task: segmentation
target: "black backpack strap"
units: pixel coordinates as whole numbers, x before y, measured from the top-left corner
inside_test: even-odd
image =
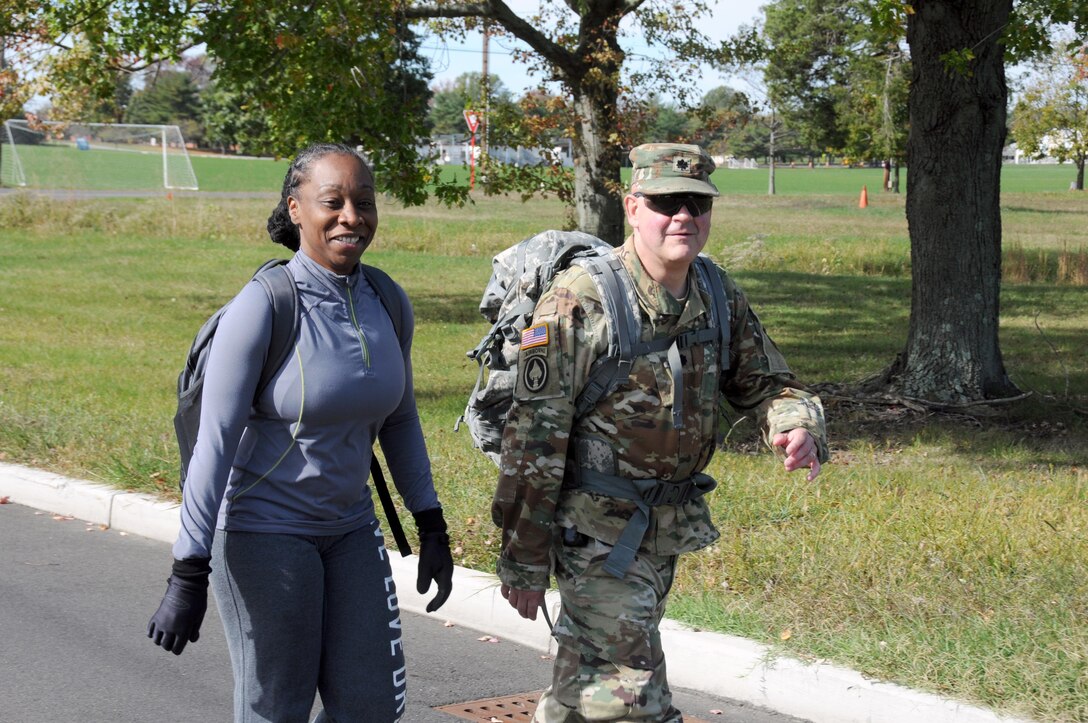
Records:
[[[399,551],[404,558],[411,555],[412,551],[401,524],[380,464],[376,456],[372,453],[372,457],[370,473],[391,533]]]
[[[273,311],[272,333],[268,353],[255,394],[255,401],[267,387],[275,373],[285,362],[290,354],[299,331],[298,297],[295,279],[286,265],[287,259],[274,259],[267,262],[255,273],[254,277],[264,288],[270,300]]]
[[[406,328],[405,311],[402,296],[394,281],[382,270],[372,266],[361,264],[362,270],[368,281],[376,293],[391,319],[398,339],[402,339]],[[412,552],[401,524],[382,469],[376,455],[372,454],[370,474],[392,536],[402,556],[409,556]]]

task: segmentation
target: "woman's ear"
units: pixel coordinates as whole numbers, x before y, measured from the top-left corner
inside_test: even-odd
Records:
[[[291,221],[297,226],[300,222],[298,216],[299,215],[298,208],[298,200],[293,196],[289,196],[287,199],[287,207]]]

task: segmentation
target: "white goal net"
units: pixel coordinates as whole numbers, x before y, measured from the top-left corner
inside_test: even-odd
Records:
[[[198,185],[183,137],[178,126],[64,122],[50,121],[6,120],[0,135],[0,181],[5,185],[37,188],[111,190],[197,189]]]

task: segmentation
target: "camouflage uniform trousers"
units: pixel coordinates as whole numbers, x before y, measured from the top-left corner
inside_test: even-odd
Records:
[[[677,557],[639,553],[622,581],[603,571],[603,565],[613,546],[581,535],[576,545],[564,544],[558,537],[553,547],[555,574],[563,605],[553,631],[559,643],[551,686],[542,696],[532,720],[536,723],[580,723],[587,721],[682,723],[681,713],[672,706],[660,636],[659,625],[665,611],[666,598],[674,579]]]

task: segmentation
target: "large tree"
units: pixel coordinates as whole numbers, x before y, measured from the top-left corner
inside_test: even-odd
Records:
[[[712,89],[705,94],[696,108],[691,111],[692,126],[690,130],[692,142],[699,144],[713,154],[720,155],[749,155],[738,151],[734,147],[733,140],[752,119],[757,110],[752,105],[746,95],[726,86],[719,86]]]
[[[762,56],[767,95],[807,147],[862,159],[886,159],[897,165],[904,156],[907,131],[907,97],[909,64],[901,36],[886,32],[873,17],[873,4],[867,0],[778,0],[766,6],[762,28],[756,28],[756,40],[763,45]]]
[[[1070,160],[1076,168],[1074,187],[1078,190],[1084,190],[1085,163],[1088,158],[1088,49],[1083,44],[1062,42],[1046,60],[1035,65],[1035,76],[1025,89],[1014,110],[1012,132],[1019,148],[1028,154],[1037,157],[1051,156],[1062,163]]]
[[[1012,395],[1017,391],[1006,373],[998,341],[1001,269],[1000,174],[1006,130],[1007,87],[1002,29],[1009,24],[1012,0],[920,0],[907,19],[907,39],[912,55],[908,157],[910,175],[906,210],[911,242],[912,280],[911,314],[906,347],[888,376],[906,395],[950,403]]]
[[[541,3],[540,13],[525,17],[519,16],[502,0],[481,0],[477,2],[404,2],[404,16],[415,20],[434,19],[462,22],[461,29],[486,22],[491,33],[518,38],[532,50],[526,59],[549,80],[559,81],[568,96],[573,119],[574,199],[578,228],[618,245],[623,239],[624,218],[620,199],[620,168],[629,139],[625,138],[620,112],[622,96],[653,77],[679,104],[687,103],[696,84],[682,79],[699,77],[698,63],[716,57],[713,45],[699,29],[700,20],[708,15],[706,2],[671,0],[572,0],[562,3]],[[641,73],[624,73],[627,54],[621,41],[621,23],[628,22],[652,45],[666,51],[668,58]]]
[[[1006,63],[1029,58],[1048,50],[1050,28],[1068,23],[1082,39],[1088,26],[1088,3],[1084,0],[904,0],[779,0],[769,9],[767,27],[777,27],[777,45],[771,44],[787,71],[771,77],[786,96],[802,100],[798,107],[834,110],[829,122],[833,131],[860,125],[843,111],[860,107],[849,97],[876,99],[878,62],[884,63],[884,76],[893,79],[896,49],[904,35],[910,52],[909,129],[906,151],[910,172],[906,210],[911,242],[912,276],[911,315],[905,349],[871,386],[942,404],[956,404],[1015,395],[1018,391],[1006,373],[999,345],[1001,262],[1000,174],[1007,116]],[[826,14],[854,16],[847,30]],[[796,33],[804,23],[823,32]],[[815,81],[812,93],[804,87],[806,74]],[[874,118],[873,112],[860,112],[857,119]],[[890,129],[898,124],[892,114]]]
[[[765,7],[762,31],[758,38],[764,44],[762,68],[768,103],[787,120],[808,146],[824,149],[841,149],[847,140],[842,109],[853,88],[852,66],[860,56],[862,20],[857,0],[779,0]]]
[[[1013,0],[916,0],[909,5],[887,0],[876,5],[904,16],[912,70],[909,100],[910,128],[907,153],[910,173],[906,209],[911,245],[912,277],[911,315],[905,348],[881,381],[909,396],[950,404],[1006,397],[1018,393],[1006,372],[999,344],[999,324],[1002,244],[1000,197],[1002,150],[1005,142],[1008,98],[1005,63],[1047,51],[1050,26],[1070,23],[1080,38],[1088,31],[1088,1],[1022,0],[1014,6]]]
[[[380,187],[408,204],[422,203],[430,192],[449,202],[462,202],[468,190],[441,181],[431,159],[420,158],[416,148],[427,145],[430,68],[419,52],[420,41],[390,0],[369,0],[365,3],[318,0],[313,3],[260,5],[248,0],[228,0],[208,5],[199,21],[197,35],[217,62],[214,79],[228,88],[241,89],[260,100],[275,150],[287,156],[310,141],[345,141],[365,147]]]
[[[145,86],[132,95],[124,117],[126,123],[145,124],[178,125],[186,141],[203,146],[202,105],[198,88],[189,73],[173,69],[156,69],[145,74]]]
[[[246,155],[270,155],[273,151],[272,136],[266,115],[250,84],[230,85],[212,80],[201,92],[202,123],[205,131],[205,144],[224,153],[228,152]]]

